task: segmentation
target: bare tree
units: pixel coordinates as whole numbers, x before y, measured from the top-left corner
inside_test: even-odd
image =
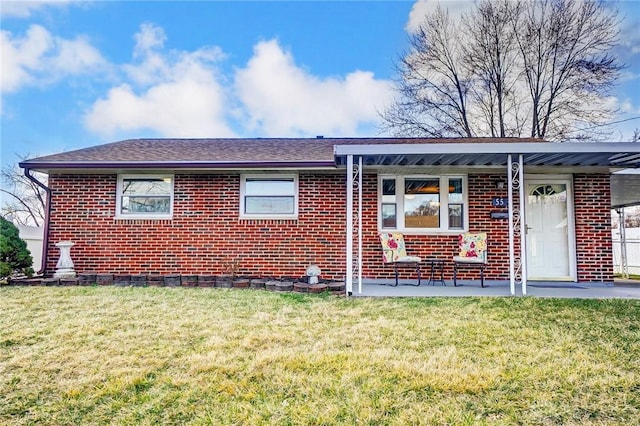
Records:
[[[515,28],[511,24],[520,13],[521,3],[506,0],[500,1],[486,1],[477,5],[474,13],[463,17],[463,25],[470,40],[463,46],[465,66],[474,77],[472,88],[475,103],[481,114],[476,121],[479,133],[487,134],[493,137],[517,136],[522,128],[522,119],[517,115],[518,103],[516,87],[518,80],[518,58],[516,46]]]
[[[600,3],[592,0],[581,1],[571,0],[540,0],[529,4],[512,24],[519,31],[514,31],[524,66],[524,74],[531,101],[531,119],[530,136],[544,138],[562,138],[577,125],[598,125],[609,119],[615,111],[603,106],[606,95],[617,79],[622,66],[608,52],[618,43],[618,24],[617,11],[604,8]]]
[[[578,128],[597,129],[615,113],[604,101],[609,91],[617,80],[622,66],[608,53],[618,41],[618,19],[616,10],[608,9],[596,0],[542,0],[536,1],[482,0],[458,22],[454,22],[439,8],[425,17],[424,23],[411,39],[411,49],[399,62],[400,77],[396,83],[400,99],[382,114],[385,128],[394,133],[437,137],[446,136],[528,136],[556,140],[565,139]],[[594,137],[597,130],[593,130],[586,137]]]
[[[47,197],[45,192],[41,187],[25,176],[22,170],[16,165],[2,167],[0,174],[2,185],[0,191],[6,195],[1,208],[2,216],[17,224],[23,225],[42,226],[45,220],[46,202]],[[46,175],[34,173],[34,176],[38,178],[41,182],[46,182]],[[27,156],[19,158],[23,161]]]
[[[467,104],[470,82],[470,77],[464,67],[462,46],[459,39],[450,35],[460,32],[460,24],[453,23],[447,11],[438,6],[434,13],[426,17],[424,22],[410,40],[411,49],[399,61],[398,69],[400,76],[396,84],[401,97],[385,112],[384,117],[389,128],[407,136],[429,135],[439,137],[450,135],[464,137],[473,137],[469,122]]]

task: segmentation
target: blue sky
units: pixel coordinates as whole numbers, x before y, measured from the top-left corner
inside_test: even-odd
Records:
[[[394,60],[407,48],[409,32],[426,10],[434,8],[434,1],[197,1],[193,2],[175,1],[0,1],[1,30],[1,125],[2,165],[16,161],[16,154],[44,155],[129,138],[160,137],[240,137],[377,136],[378,113],[393,97]],[[621,43],[615,53],[628,67],[609,102],[621,110],[618,121],[640,116],[640,1],[608,2],[619,8],[623,19]],[[640,121],[636,119],[612,125],[612,140],[628,140]],[[444,1],[455,15],[470,6],[471,1]]]

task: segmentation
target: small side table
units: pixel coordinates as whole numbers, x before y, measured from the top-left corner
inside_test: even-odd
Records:
[[[426,258],[424,262],[430,265],[430,272],[429,279],[426,285],[434,285],[434,287],[436,283],[443,284],[441,285],[446,286],[444,279],[444,260],[440,259],[433,258],[429,259]]]

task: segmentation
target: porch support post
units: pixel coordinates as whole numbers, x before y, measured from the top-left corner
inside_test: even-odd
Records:
[[[523,295],[527,295],[527,262],[526,239],[527,230],[526,219],[526,213],[525,206],[526,200],[524,176],[523,154],[519,154],[519,178],[520,184],[519,193],[520,215],[520,253],[521,269],[522,289]]]
[[[347,180],[346,184],[347,188],[346,231],[346,280],[345,282],[346,292],[349,297],[353,292],[353,155],[347,155],[347,168],[346,172],[347,176]]]
[[[508,198],[509,233],[509,264],[510,286],[510,293],[513,297],[515,294],[516,270],[515,272],[515,253],[514,230],[514,224],[513,193],[513,179],[511,171],[512,159],[511,153],[507,156]]]
[[[624,207],[616,209],[619,215],[620,241],[620,272],[623,278],[628,279],[629,277],[628,268],[627,251],[626,232],[625,215],[625,211]]]
[[[363,160],[361,155],[358,160],[358,221],[357,225],[358,229],[358,264],[357,268],[358,278],[358,290],[361,295],[362,292],[362,274],[363,252],[363,236],[362,225],[363,203]]]
[[[515,295],[516,283],[520,279],[523,295],[526,295],[526,246],[525,197],[524,172],[523,155],[519,154],[518,161],[514,161],[510,153],[507,157],[508,193],[509,235],[509,258],[510,280],[510,289],[511,295]],[[516,207],[514,203],[514,192],[518,190],[518,206]],[[520,245],[520,249],[517,253],[515,248],[516,238]]]

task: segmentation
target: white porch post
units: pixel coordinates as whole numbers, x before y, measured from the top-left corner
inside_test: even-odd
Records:
[[[509,258],[510,280],[510,289],[511,295],[515,295],[516,283],[519,277],[523,294],[525,296],[527,291],[526,247],[526,234],[525,205],[526,201],[525,196],[524,168],[523,155],[519,153],[518,162],[513,161],[512,155],[508,153],[507,160],[508,187],[509,239]],[[514,206],[514,191],[518,189],[519,201],[518,207]],[[520,245],[519,253],[516,254],[515,245],[516,236]]]
[[[620,240],[620,272],[623,278],[628,279],[629,277],[628,268],[627,251],[626,232],[625,215],[625,211],[624,207],[617,209],[619,216]]]
[[[353,155],[347,155],[347,172],[346,170],[347,178],[347,197],[346,226],[346,280],[345,284],[347,295],[351,295],[353,292]]]
[[[362,274],[363,252],[363,236],[362,225],[363,203],[363,160],[361,155],[358,162],[358,232],[358,266],[357,270],[358,274],[358,290],[361,295],[362,292]]]
[[[513,297],[515,294],[516,271],[515,267],[515,253],[514,230],[514,220],[513,216],[514,212],[513,205],[513,181],[511,169],[512,165],[512,157],[510,153],[507,158],[508,196],[509,233],[509,260],[510,282],[510,292]]]
[[[522,287],[523,296],[527,294],[527,262],[526,239],[527,232],[525,204],[526,200],[525,184],[524,179],[524,172],[523,155],[519,154],[519,176],[520,186],[519,191],[520,213],[520,251]]]

